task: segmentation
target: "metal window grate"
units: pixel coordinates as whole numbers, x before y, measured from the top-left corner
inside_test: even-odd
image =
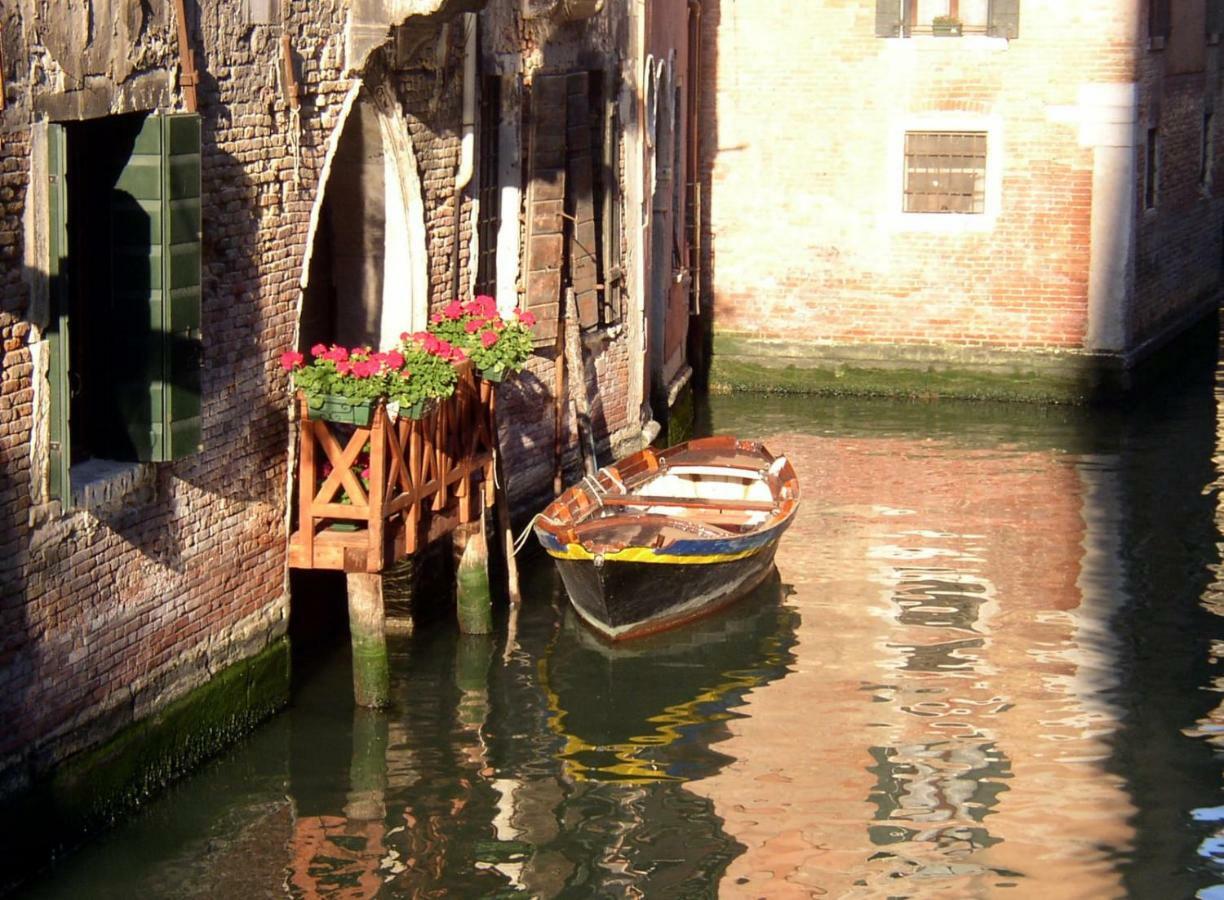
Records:
[[[905,140],[905,175],[903,211],[909,213],[947,213],[980,214],[985,212],[985,183],[987,136],[985,132],[907,132]]]

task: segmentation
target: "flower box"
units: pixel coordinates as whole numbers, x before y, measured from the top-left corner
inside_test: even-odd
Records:
[[[335,423],[367,427],[372,423],[374,414],[380,399],[355,400],[335,395],[313,395],[307,394],[306,398],[310,417]]]
[[[507,372],[507,368],[503,366],[480,369],[478,373],[483,380],[494,383],[501,383],[505,379]]]

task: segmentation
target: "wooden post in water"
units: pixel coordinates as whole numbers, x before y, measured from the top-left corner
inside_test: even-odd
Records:
[[[497,386],[494,387],[491,422],[493,445],[493,465],[495,489],[495,503],[499,533],[505,559],[509,608],[508,613],[508,628],[505,655],[507,662],[516,644],[518,614],[521,604],[521,594],[516,560],[514,552],[514,538],[511,524],[508,494],[500,442],[500,434],[496,412],[497,406],[496,402]]]
[[[485,515],[483,510],[475,531],[469,535],[457,568],[456,580],[457,615],[460,631],[465,634],[488,634],[493,630],[491,597],[487,565],[487,548],[485,540]]]
[[[389,701],[389,667],[384,624],[384,609],[381,574],[376,573],[346,573],[352,655],[354,700],[358,706],[373,708],[385,707]]]

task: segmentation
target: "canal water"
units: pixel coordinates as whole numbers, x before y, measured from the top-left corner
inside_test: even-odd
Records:
[[[800,398],[714,397],[700,415],[704,429],[758,436],[793,460],[804,492],[800,513],[777,555],[777,576],[723,615],[619,649],[604,647],[576,624],[546,559],[525,559],[525,606],[515,639],[459,637],[444,623],[393,639],[393,708],[382,714],[353,709],[344,646],[300,662],[291,708],[221,758],[65,860],[27,890],[32,897],[795,897],[1224,897],[1223,707],[1224,591],[1220,578],[1223,389],[1207,376],[1106,410]]]

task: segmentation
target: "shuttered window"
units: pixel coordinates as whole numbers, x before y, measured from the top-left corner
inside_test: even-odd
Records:
[[[49,484],[53,495],[70,504],[72,466],[93,459],[139,462],[170,461],[197,451],[200,440],[201,159],[198,115],[116,116],[48,128],[52,314],[49,326],[51,426]]]
[[[604,93],[604,72],[580,72],[535,76],[530,97],[526,262],[526,306],[537,318],[534,334],[538,344],[550,343],[556,338],[560,302],[566,286],[574,289],[581,327],[588,329],[611,325],[619,319],[619,220],[609,210],[617,206],[617,146],[604,135],[614,101]]]
[[[875,33],[877,37],[905,37],[946,33],[969,34],[976,33],[1011,39],[1019,38],[1019,0],[876,0]],[[954,22],[956,27],[950,30],[946,26]]]

